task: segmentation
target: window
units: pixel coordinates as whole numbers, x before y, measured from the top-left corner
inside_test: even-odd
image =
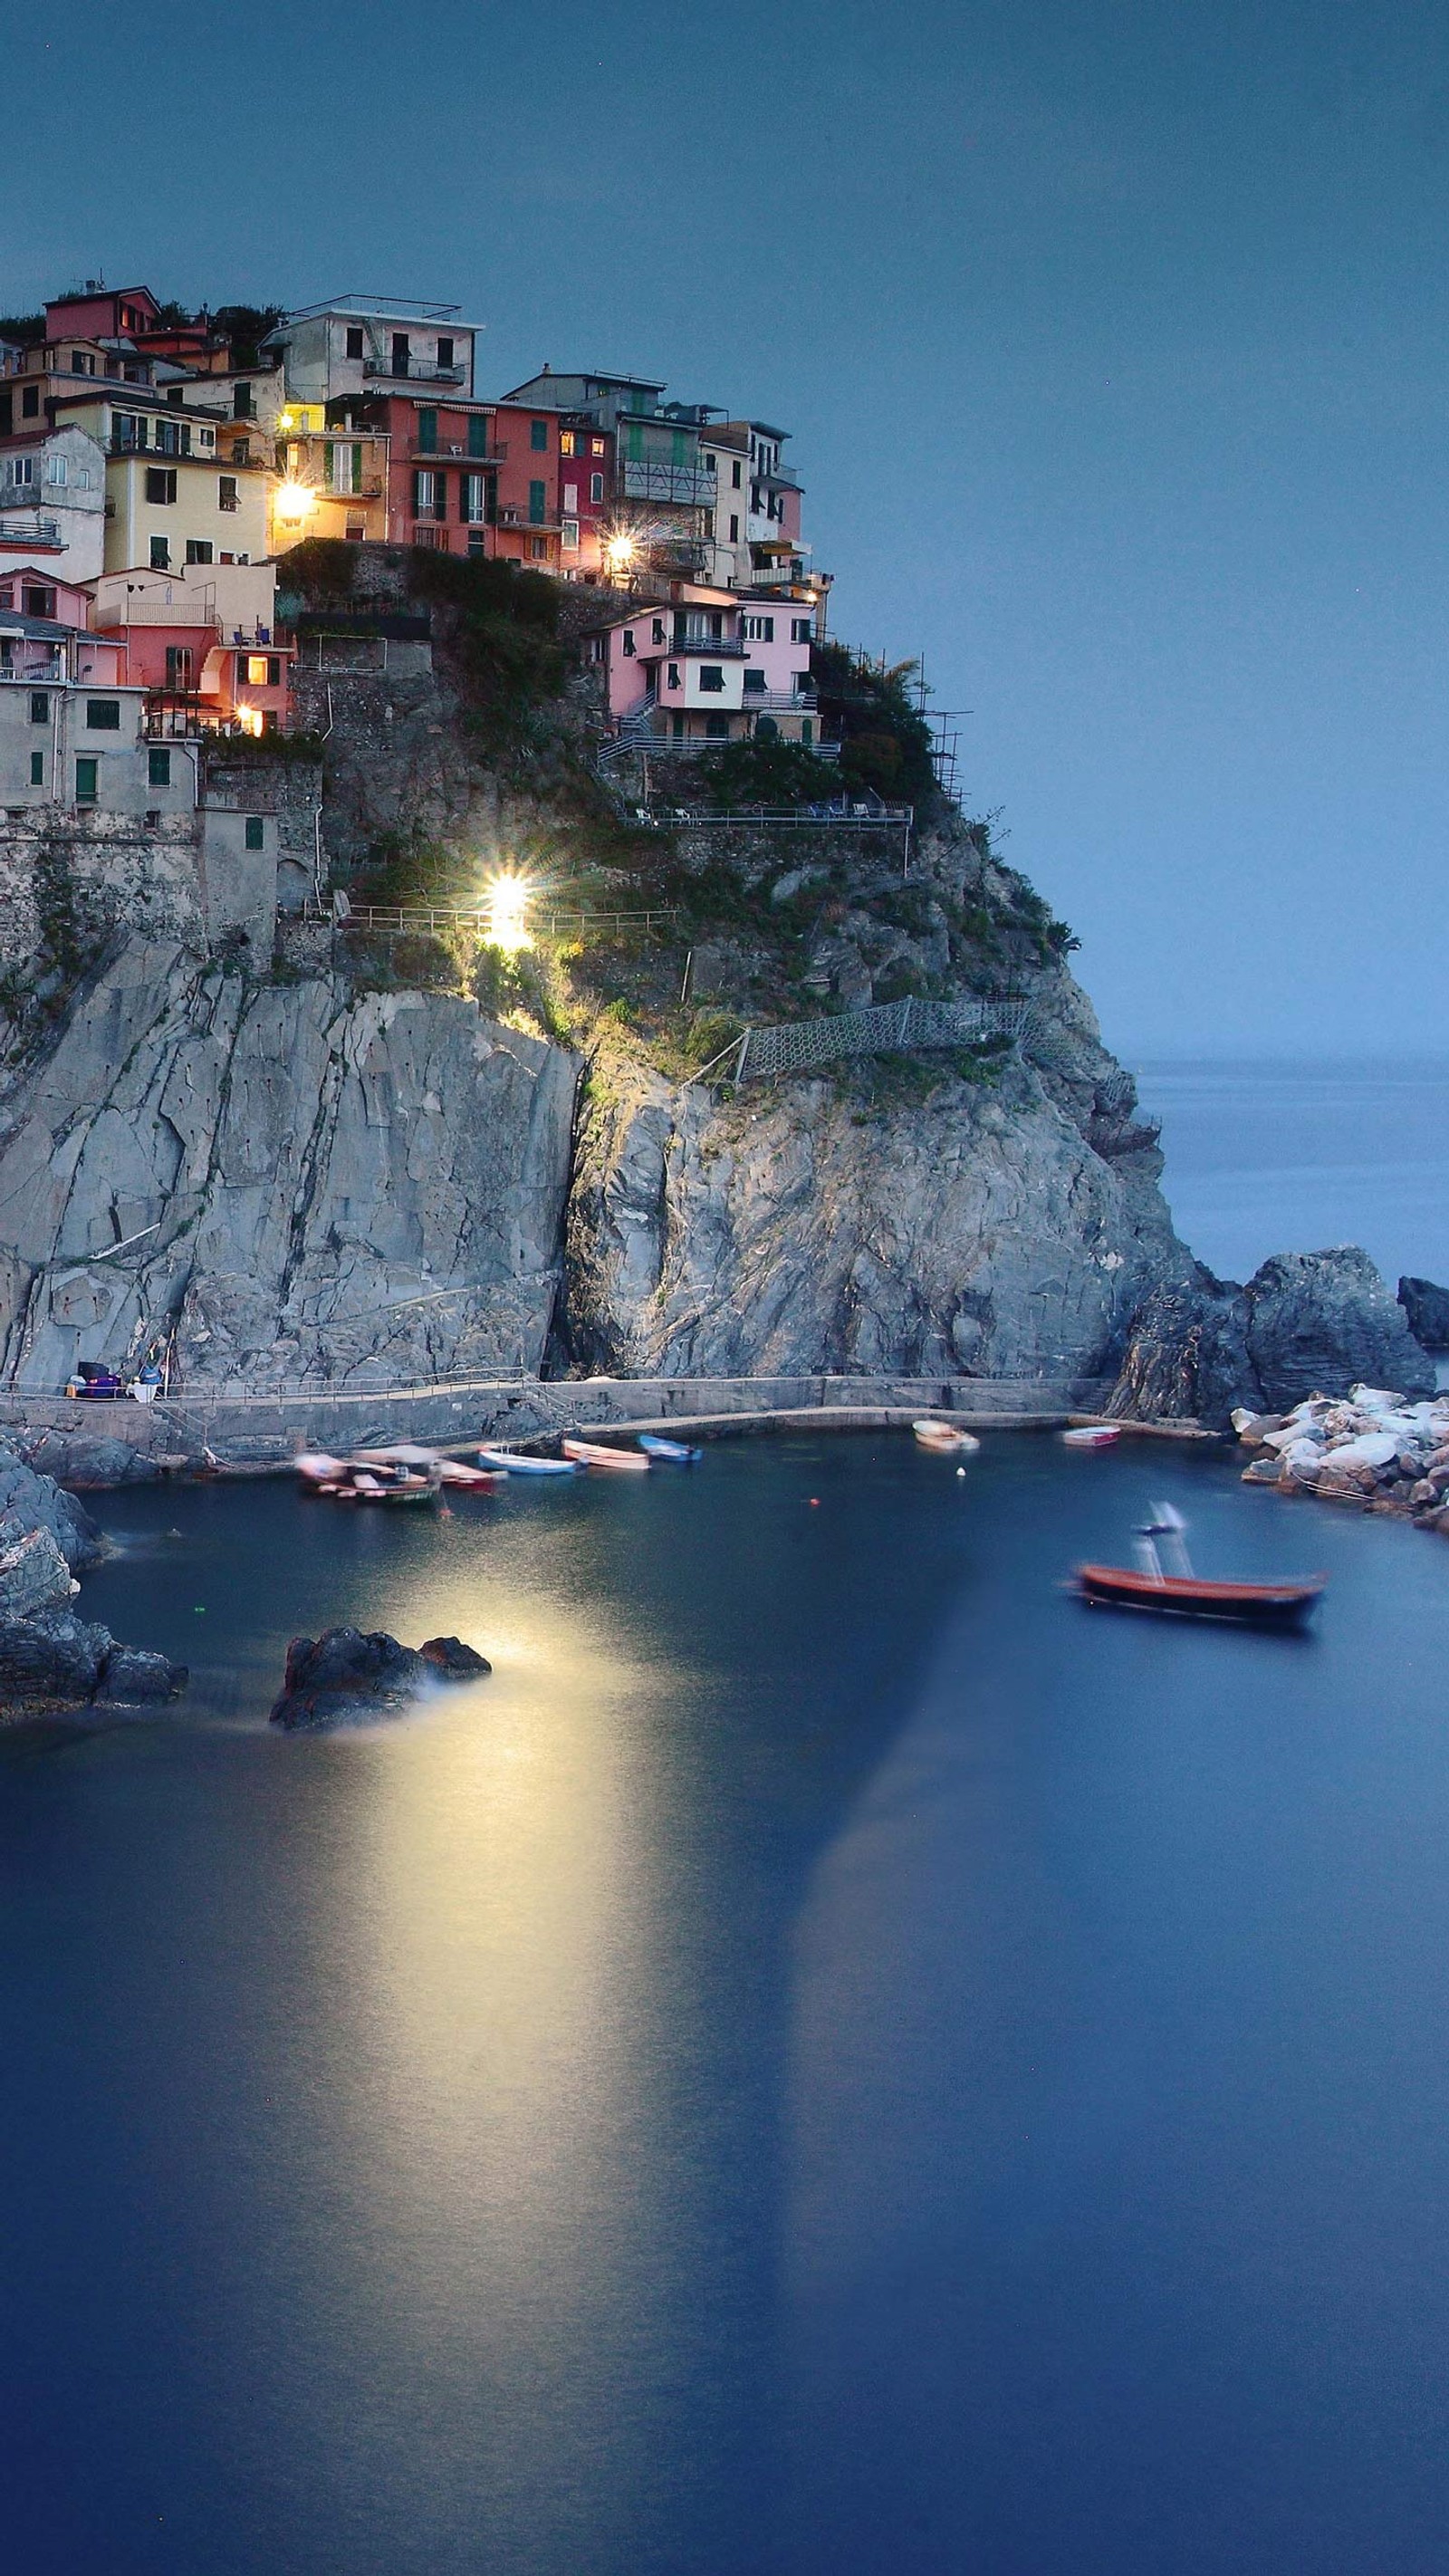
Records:
[[[29,486],[34,482],[35,459],[28,455],[6,460],[6,478],[18,485]]]
[[[717,476],[718,461],[716,456],[711,453],[706,453],[702,460],[705,472],[712,477]]]
[[[439,337],[437,344],[437,364],[440,369],[451,369],[454,364],[454,340],[450,337]]]
[[[634,658],[636,647],[633,629],[626,629],[623,634],[622,645],[622,652],[625,658]]]
[[[536,452],[546,452],[548,445],[548,424],[546,420],[534,419],[530,425],[530,439],[531,449]]]
[[[467,432],[467,451],[470,457],[486,457],[488,450],[489,421],[485,415],[471,414],[468,419]]]
[[[184,646],[166,646],[165,651],[166,686],[168,690],[186,692],[192,685],[193,661],[192,647]]]
[[[742,488],[742,461],[736,458],[732,463],[732,488],[738,490]]]
[[[665,642],[665,630],[664,621],[656,616],[652,622],[652,641],[659,646]]]
[[[602,504],[604,497],[604,476],[600,473],[593,473],[590,478],[590,502],[596,506]]]
[[[559,440],[559,451],[561,456],[572,457],[577,453],[577,434],[572,430],[561,430]]]
[[[113,699],[88,699],[86,713],[86,725],[88,730],[120,731],[121,701]]]
[[[350,542],[361,542],[365,540],[365,526],[363,522],[350,520],[346,523],[345,532],[345,541]]]
[[[247,816],[245,820],[245,846],[247,850],[262,850],[265,845],[265,835],[264,818],[257,816]]]
[[[568,483],[563,486],[562,505],[564,513],[570,516],[576,516],[579,508],[578,487],[576,483]]]
[[[166,454],[179,454],[181,450],[181,424],[163,419],[153,421],[153,447],[159,452]]]
[[[47,724],[50,720],[50,694],[44,691],[32,691],[30,697],[30,721],[34,723]]]
[[[177,495],[177,474],[175,468],[147,468],[145,476],[145,498],[148,504],[163,506],[175,505]]]
[[[99,763],[97,757],[77,757],[75,764],[75,796],[77,804],[96,803],[98,795],[98,777]]]
[[[30,756],[30,782],[32,786],[44,786],[44,753],[34,751]]]
[[[185,551],[185,560],[188,565],[209,565],[213,563],[214,555],[213,540],[186,540]]]
[[[459,476],[459,516],[466,523],[482,523],[485,517],[486,501],[486,477],[480,472],[466,472]]]
[[[767,683],[766,674],[763,669],[748,666],[743,673],[743,685],[745,693],[757,693],[765,691]]]
[[[23,614],[40,619],[55,619],[58,594],[53,586],[36,584],[23,586]]]
[[[53,455],[46,460],[46,480],[49,485],[63,487],[67,484],[67,461],[63,456]]]
[[[12,610],[14,606],[14,588],[12,583],[6,583],[0,586],[0,610]]]
[[[346,328],[345,345],[345,355],[349,361],[361,361],[364,355],[364,332],[361,327],[350,326]]]
[[[528,517],[530,525],[538,526],[544,524],[546,519],[546,483],[541,480],[532,480],[529,485]]]
[[[807,643],[811,640],[812,631],[811,620],[797,617],[791,620],[791,641],[796,644]]]
[[[729,542],[738,544],[739,538],[739,519],[737,514],[731,514],[729,520]]]
[[[436,453],[438,443],[438,411],[434,408],[420,408],[417,414],[417,441],[419,450],[426,453]]]
[[[729,725],[728,716],[722,713],[711,713],[706,718],[706,737],[711,740],[728,739]]]
[[[546,539],[539,537],[529,539],[529,556],[532,561],[543,561],[547,559],[547,548]]]
[[[218,506],[223,513],[235,513],[239,507],[239,491],[238,480],[235,475],[221,475],[218,482]]]
[[[72,350],[70,361],[70,372],[79,375],[85,374],[90,371],[86,354],[78,350]]]
[[[580,532],[577,518],[564,517],[561,522],[561,551],[566,552],[577,552],[580,544]]]
[[[391,344],[391,372],[395,377],[406,378],[410,370],[410,339],[407,333],[393,333]]]
[[[84,465],[77,468],[74,480],[76,489],[88,491],[91,489],[91,476],[89,467]]]
[[[253,393],[249,383],[241,382],[234,385],[233,392],[233,418],[240,420],[248,420],[254,417]]]
[[[14,423],[13,402],[13,393],[7,389],[0,393],[0,436],[10,436],[13,432]]]
[[[724,673],[722,668],[718,666],[702,665],[698,674],[698,682],[701,693],[722,693],[724,688]]]
[[[484,529],[480,526],[470,527],[468,533],[467,550],[470,555],[480,556],[484,553],[485,542]]]
[[[170,568],[169,542],[165,537],[152,536],[149,541],[149,569],[167,572]]]
[[[592,456],[601,458],[606,455],[606,442],[603,437],[595,436],[590,439],[590,452]]]
[[[148,783],[153,787],[169,787],[171,783],[171,754],[169,749],[153,747],[148,752]]]
[[[442,519],[446,514],[446,476],[442,473],[420,468],[413,475],[415,516]]]
[[[40,388],[37,384],[23,386],[21,408],[23,417],[31,418],[38,417],[40,406]]]
[[[667,687],[671,690],[678,690],[680,686],[680,666],[676,663],[670,662],[667,669]]]
[[[122,453],[137,452],[145,449],[148,443],[148,425],[143,417],[116,413],[113,417],[114,439],[117,447]]]

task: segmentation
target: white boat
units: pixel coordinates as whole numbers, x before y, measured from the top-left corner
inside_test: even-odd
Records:
[[[978,1453],[981,1446],[979,1439],[949,1423],[930,1419],[923,1419],[912,1423],[913,1434],[919,1445],[937,1454],[963,1456]]]
[[[561,1443],[565,1457],[589,1468],[619,1471],[649,1472],[650,1459],[637,1449],[627,1449],[565,1437]]]
[[[1094,1424],[1070,1428],[1060,1433],[1062,1444],[1080,1449],[1093,1450],[1111,1448],[1121,1437],[1120,1427],[1107,1424]]]
[[[529,1476],[558,1476],[575,1474],[579,1471],[572,1460],[536,1457],[502,1449],[481,1447],[477,1453],[480,1468],[493,1472]]]

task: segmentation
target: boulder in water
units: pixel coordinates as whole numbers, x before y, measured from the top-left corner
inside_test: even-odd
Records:
[[[1431,1392],[1431,1372],[1396,1300],[1367,1254],[1353,1245],[1311,1254],[1273,1256],[1244,1287],[1218,1280],[1199,1264],[1189,1280],[1158,1288],[1137,1311],[1109,1411],[1129,1419],[1191,1417],[1213,1428],[1227,1429],[1235,1409],[1278,1417],[1278,1424],[1311,1393],[1344,1391],[1364,1379],[1415,1396]]]
[[[1449,1290],[1423,1278],[1402,1275],[1398,1283],[1398,1301],[1404,1310],[1409,1329],[1417,1341],[1428,1350],[1449,1350]]]
[[[343,1625],[326,1631],[320,1639],[298,1638],[289,1645],[282,1692],[271,1710],[271,1721],[290,1731],[319,1729],[401,1713],[429,1683],[438,1679],[469,1680],[490,1670],[485,1660],[456,1638],[430,1640],[422,1650],[407,1647],[385,1632],[364,1633]]]

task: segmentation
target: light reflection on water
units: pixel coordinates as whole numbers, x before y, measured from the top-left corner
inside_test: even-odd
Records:
[[[12,2537],[27,2574],[87,2568],[374,2576],[732,2570],[1308,2570],[1439,2563],[1449,2527],[1444,2471],[1416,2440],[1448,2327],[1449,1753],[1437,1715],[1449,1550],[1410,1533],[1243,1491],[1231,1468],[1156,1450],[1071,1460],[1046,1439],[992,1440],[966,1480],[896,1439],[721,1445],[699,1471],[470,1502],[441,1524],[331,1513],[271,1487],[104,1498],[139,1545],[87,1583],[84,1608],[141,1641],[206,1652],[191,1704],[154,1722],[0,1737],[4,2278],[13,2365],[0,2422]],[[1108,1553],[1158,1491],[1184,1504],[1205,1566],[1330,1570],[1329,1611],[1310,1642],[1190,1635],[1082,1611],[1059,1587],[1075,1556]],[[285,1740],[264,1725],[288,1636],[338,1618],[478,1643],[495,1674],[390,1728]]]

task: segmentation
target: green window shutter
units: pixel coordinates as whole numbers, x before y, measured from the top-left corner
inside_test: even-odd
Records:
[[[530,481],[529,490],[529,523],[535,525],[542,525],[546,517],[546,483],[540,480]]]
[[[335,448],[330,441],[324,444],[323,456],[324,460],[324,488],[330,490],[334,487],[335,473]]]
[[[75,790],[77,802],[95,802],[98,794],[98,758],[81,756],[77,758],[75,765]]]
[[[687,466],[689,460],[689,443],[686,433],[676,429],[672,434],[672,463],[677,467]]]
[[[415,469],[412,475],[412,512],[415,519],[420,514],[421,502],[420,504],[421,475],[419,470]]]
[[[34,786],[44,786],[44,753],[35,752],[30,755],[30,783]]]
[[[356,494],[361,492],[363,483],[363,448],[359,442],[351,447],[351,491]]]
[[[171,783],[171,755],[168,749],[152,747],[148,755],[148,774],[149,784],[154,787],[168,787]]]
[[[485,457],[488,451],[488,419],[482,415],[470,415],[468,422],[467,448],[470,457]]]
[[[418,446],[421,451],[431,453],[436,452],[438,435],[438,411],[433,408],[421,408],[418,413]]]
[[[446,517],[447,503],[447,476],[439,471],[434,478],[435,493],[434,498],[433,515],[435,519],[442,520]]]
[[[531,449],[537,452],[546,452],[548,445],[548,423],[544,420],[534,419],[531,424]]]
[[[262,850],[265,844],[265,830],[263,817],[249,815],[245,820],[245,847],[249,850]]]
[[[644,457],[644,436],[642,424],[632,422],[627,425],[626,436],[626,451],[628,462],[642,462]]]

